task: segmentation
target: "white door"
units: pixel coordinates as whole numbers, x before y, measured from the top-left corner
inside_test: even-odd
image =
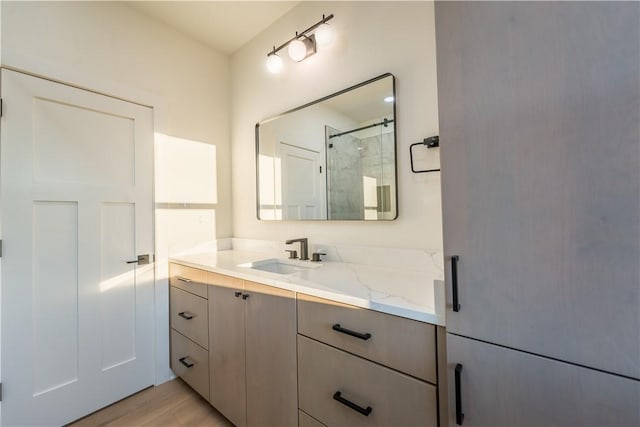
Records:
[[[3,382],[2,425],[59,425],[72,421],[152,384],[154,379],[153,346],[153,263],[141,266],[131,262],[140,254],[152,255],[153,241],[152,204],[153,130],[151,109],[105,96],[2,69],[2,96],[5,108],[1,131],[2,256],[2,368]]]
[[[283,219],[326,219],[325,192],[326,184],[323,163],[319,152],[281,142],[280,147],[282,174],[282,199]]]

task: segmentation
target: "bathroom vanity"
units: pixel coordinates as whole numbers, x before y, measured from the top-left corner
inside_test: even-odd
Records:
[[[445,367],[438,363],[438,342],[443,340],[444,291],[441,280],[425,277],[424,272],[334,261],[316,263],[267,258],[262,254],[237,250],[228,250],[172,258],[170,269],[171,369],[237,426],[321,426],[348,425],[359,426],[408,425],[439,426],[439,403],[438,372]]]

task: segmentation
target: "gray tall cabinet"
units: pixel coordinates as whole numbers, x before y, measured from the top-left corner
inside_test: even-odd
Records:
[[[449,424],[471,426],[640,426],[640,2],[437,2],[435,6],[443,200],[444,247],[447,264],[447,335],[449,406]]]

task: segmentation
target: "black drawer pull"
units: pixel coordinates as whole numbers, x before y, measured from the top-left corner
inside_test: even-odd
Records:
[[[179,362],[185,366],[185,367],[190,368],[194,366],[194,364],[187,361],[188,357],[186,356],[179,359]]]
[[[354,410],[360,413],[365,416],[369,416],[372,412],[372,408],[368,405],[367,408],[363,408],[360,406],[342,397],[340,391],[336,391],[333,396],[333,399]]]
[[[462,411],[461,392],[461,372],[463,368],[463,365],[458,363],[455,367],[454,375],[455,375],[454,379],[455,385],[455,407],[456,425],[462,425],[464,419],[464,415]]]
[[[235,293],[234,291],[234,296],[236,297],[240,297],[242,293],[238,291],[236,291]]]
[[[177,279],[180,281],[187,283],[191,283],[192,281],[192,280],[181,276],[177,276]]]
[[[187,312],[181,312],[177,315],[187,320],[191,320],[193,317],[194,316]]]
[[[243,300],[247,300],[250,296],[250,294],[242,294],[242,298]]]
[[[458,292],[457,269],[457,264],[459,257],[456,255],[451,256],[451,277],[452,287],[453,309],[454,312],[459,312],[460,310],[459,296]]]
[[[353,331],[348,329],[342,328],[340,324],[334,324],[332,328],[335,331],[349,335],[363,340],[367,340],[371,338],[371,334],[369,333],[364,333],[364,334]]]

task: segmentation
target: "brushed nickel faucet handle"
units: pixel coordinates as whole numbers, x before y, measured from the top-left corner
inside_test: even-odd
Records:
[[[322,261],[321,256],[326,255],[326,253],[318,252],[316,252],[312,254],[312,258],[311,261],[314,262],[320,262]]]
[[[285,250],[285,252],[289,252],[289,259],[297,259],[297,251],[295,250]]]

